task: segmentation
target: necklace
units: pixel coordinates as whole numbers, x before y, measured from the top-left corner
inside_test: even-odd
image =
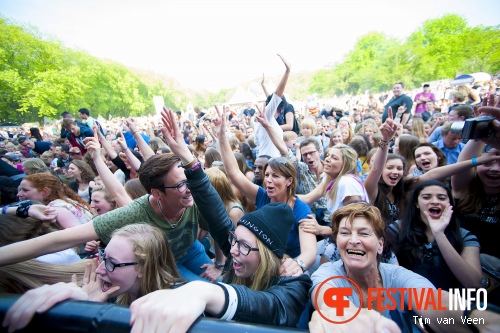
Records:
[[[366,295],[365,293],[364,295],[362,291],[360,295],[359,294],[360,302],[361,306],[365,308],[369,307],[368,306],[368,289],[369,291],[370,287],[368,287]],[[375,280],[375,288],[378,288],[380,280],[380,278],[378,270],[377,269],[377,274]],[[352,288],[355,290],[356,294],[357,292],[356,288]],[[376,300],[372,300],[372,302],[374,301]]]
[[[177,221],[178,222],[173,223],[169,221],[163,212],[162,209],[161,205],[159,201],[157,201],[157,204],[160,212],[163,217],[169,224],[171,228],[172,229],[176,227],[177,227],[177,225],[183,217],[184,214],[187,209],[185,207],[184,209],[181,216],[180,217]]]

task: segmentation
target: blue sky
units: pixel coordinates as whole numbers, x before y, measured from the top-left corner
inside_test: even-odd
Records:
[[[264,72],[270,74],[281,73],[284,68],[276,54],[281,52],[292,65],[292,71],[316,70],[341,59],[353,46],[358,38],[372,31],[382,32],[401,39],[405,38],[427,19],[440,17],[447,13],[454,13],[464,16],[471,25],[499,25],[500,1],[490,0],[392,1],[362,1],[358,0],[342,1],[291,1],[255,0],[243,2],[239,1],[215,0],[210,1],[188,0],[90,0],[82,1],[60,0],[0,0],[0,14],[16,23],[33,25],[43,33],[55,36],[67,46],[84,50],[97,57],[113,59],[128,66],[156,71],[176,78],[183,86],[198,89],[204,88],[214,91],[259,77]]]

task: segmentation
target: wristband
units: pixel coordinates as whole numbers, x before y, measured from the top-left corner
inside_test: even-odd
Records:
[[[179,165],[179,167],[181,167],[185,169],[189,169],[197,162],[197,158],[194,158],[192,161],[187,164],[185,164],[181,162]]]
[[[219,270],[222,270],[224,268],[224,264],[216,262],[214,262],[215,268]]]
[[[16,216],[17,216],[21,218],[25,218],[29,217],[28,213],[29,209],[33,203],[29,200],[25,200],[18,203],[18,207],[16,211]]]
[[[131,133],[133,135],[138,132],[140,131],[138,130]]]
[[[480,166],[479,165],[477,162],[477,157],[476,159],[475,157],[471,159],[471,161],[474,167]]]
[[[381,140],[378,145],[380,149],[381,148],[382,149],[388,146],[390,141]]]
[[[6,212],[7,206],[3,206],[2,209],[2,215],[6,215],[8,213]]]

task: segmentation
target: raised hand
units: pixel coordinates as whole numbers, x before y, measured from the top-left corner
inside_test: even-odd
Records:
[[[218,106],[214,105],[216,111],[217,117],[216,116],[213,120],[218,138],[219,137],[225,135],[227,130],[226,109],[224,105],[223,110],[223,112],[221,112]]]
[[[278,54],[277,54],[280,58],[284,64],[286,68],[287,71],[290,71],[291,70],[291,66],[282,55]]]
[[[94,160],[97,158],[101,156],[100,153],[101,146],[99,142],[98,134],[98,130],[97,126],[93,126],[94,136],[85,138],[84,141],[86,143],[86,147],[88,154],[89,152],[91,156]]]
[[[135,119],[133,118],[129,118],[125,120],[125,124],[129,129],[130,132],[133,133],[137,132],[137,123]]]
[[[434,219],[430,216],[429,211],[425,211],[423,212],[426,217],[429,224],[429,226],[434,236],[439,233],[443,233],[450,221],[453,213],[452,206],[448,204],[443,211],[438,219]]]
[[[265,116],[265,102],[263,102],[263,105],[262,110],[256,103],[256,107],[258,111],[255,114],[255,120],[259,123],[265,128],[267,128],[271,125]]]
[[[380,127],[380,131],[382,136],[382,140],[387,141],[391,141],[398,129],[398,124],[394,123],[392,111],[390,111],[386,120]]]
[[[194,158],[188,148],[184,140],[183,135],[177,125],[177,121],[176,116],[173,111],[163,107],[163,110],[161,114],[162,120],[164,126],[160,129],[168,145],[171,149],[173,153],[179,157],[183,163],[187,163],[191,162]]]

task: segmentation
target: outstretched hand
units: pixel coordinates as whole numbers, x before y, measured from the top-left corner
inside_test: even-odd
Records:
[[[259,123],[265,128],[267,128],[271,125],[270,124],[268,120],[265,116],[265,101],[263,104],[262,110],[256,103],[256,107],[258,111],[255,114],[255,120]]]
[[[55,222],[57,221],[58,213],[53,208],[40,204],[34,204],[29,207],[28,211],[28,215],[33,218],[42,221],[51,222]]]
[[[226,108],[224,105],[223,109],[222,113],[218,106],[214,105],[216,111],[217,117],[214,118],[212,122],[214,124],[217,135],[219,138],[223,136],[225,136],[227,129]]]
[[[174,154],[175,154],[180,158],[183,163],[187,163],[191,162],[194,158],[188,148],[184,140],[182,133],[177,125],[177,121],[176,116],[173,111],[163,107],[163,110],[161,114],[162,120],[164,126],[160,129],[168,145]]]
[[[36,313],[43,313],[58,303],[68,299],[81,300],[87,300],[88,296],[76,283],[76,276],[74,276],[71,283],[60,282],[53,285],[46,285],[28,291],[15,302],[6,314],[2,324],[3,327],[9,327],[9,332],[21,329],[27,326],[35,314]]]
[[[398,125],[394,122],[393,117],[392,111],[390,109],[389,112],[388,117],[386,120],[380,127],[380,131],[382,136],[383,141],[388,141],[392,140],[398,129]]]
[[[291,66],[282,55],[278,54],[277,54],[283,62],[285,66],[287,71],[290,71],[291,70]]]
[[[97,135],[98,130],[97,126],[93,126],[94,131],[94,135],[95,136],[91,137],[84,138],[84,143],[85,141],[87,151],[91,156],[94,160],[102,155],[100,155],[100,150],[101,146],[99,141],[98,134]]]

